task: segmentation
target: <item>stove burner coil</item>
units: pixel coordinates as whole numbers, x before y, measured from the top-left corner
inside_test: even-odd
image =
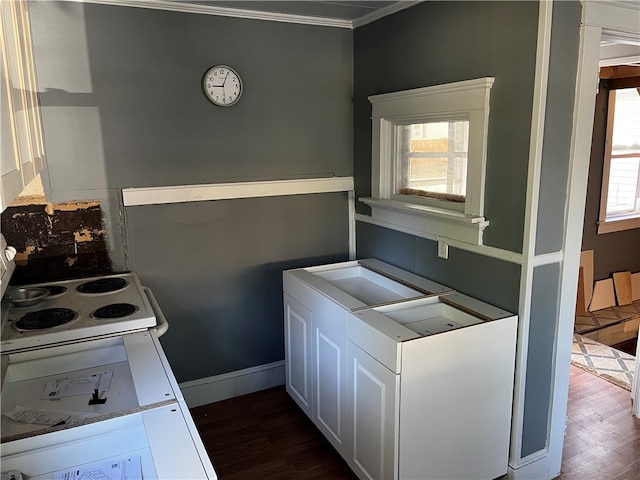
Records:
[[[125,303],[117,303],[104,306],[94,311],[91,315],[93,318],[100,319],[112,319],[125,317],[130,315],[137,311],[137,307],[131,304]]]
[[[103,278],[87,282],[80,285],[75,289],[79,292],[91,294],[112,292],[120,290],[127,286],[128,282],[124,279],[119,277],[110,277],[108,278]]]
[[[72,310],[65,308],[48,308],[27,313],[18,320],[15,324],[15,328],[20,331],[30,331],[46,329],[56,327],[65,324],[74,320],[78,317],[78,313]]]
[[[61,285],[46,285],[39,288],[43,288],[49,291],[49,298],[60,295],[66,292],[67,288]]]

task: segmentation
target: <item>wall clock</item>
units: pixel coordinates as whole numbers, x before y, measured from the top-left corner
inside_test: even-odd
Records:
[[[202,82],[203,91],[208,100],[214,104],[220,106],[231,106],[238,102],[242,93],[243,87],[240,75],[231,67],[224,65],[216,65],[207,70],[204,75]]]

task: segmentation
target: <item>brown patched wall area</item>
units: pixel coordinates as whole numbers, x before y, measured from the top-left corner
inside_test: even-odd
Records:
[[[6,208],[1,215],[1,230],[8,244],[16,248],[17,252],[15,259],[16,267],[10,283],[14,285],[19,285],[114,273],[109,256],[101,210],[99,202],[74,202],[65,204],[40,203],[12,205]]]

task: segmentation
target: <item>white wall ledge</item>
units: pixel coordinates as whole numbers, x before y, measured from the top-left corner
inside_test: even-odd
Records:
[[[353,177],[329,177],[325,178],[281,180],[208,184],[153,187],[127,188],[122,190],[124,206],[136,206],[175,203],[262,197],[341,192],[348,192],[354,190],[354,182]]]
[[[390,228],[412,233],[425,238],[435,239],[439,237],[445,237],[474,245],[482,245],[482,233],[489,223],[484,217],[465,214],[461,212],[411,203],[388,199],[370,198],[359,198],[360,201],[370,206],[372,210],[372,219],[384,223]]]

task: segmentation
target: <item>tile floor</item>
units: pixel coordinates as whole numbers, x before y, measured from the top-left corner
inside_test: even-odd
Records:
[[[576,333],[574,337],[572,352],[572,364],[589,371],[625,389],[630,391],[633,380],[635,365],[635,357],[611,347],[600,343]]]

